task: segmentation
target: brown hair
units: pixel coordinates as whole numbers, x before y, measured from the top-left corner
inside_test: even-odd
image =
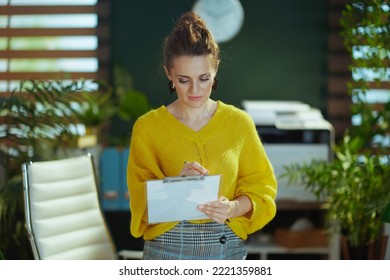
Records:
[[[218,46],[211,33],[207,28],[205,21],[200,16],[193,12],[187,12],[182,15],[169,36],[165,40],[163,50],[163,63],[166,68],[169,69],[173,67],[173,61],[176,57],[185,55],[192,56],[211,55],[215,69],[217,70],[220,59],[220,51]]]

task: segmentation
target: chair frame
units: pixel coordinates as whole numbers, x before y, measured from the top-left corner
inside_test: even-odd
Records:
[[[38,252],[36,241],[33,232],[31,220],[31,212],[29,204],[30,199],[29,188],[29,181],[28,166],[32,164],[32,161],[25,163],[22,164],[23,190],[24,199],[25,217],[25,223],[29,240],[31,245],[33,254],[35,259],[41,259],[40,257],[39,250]]]
[[[24,197],[25,215],[25,223],[29,240],[33,251],[34,258],[38,260],[42,259],[38,249],[38,246],[34,234],[34,230],[32,225],[30,203],[30,185],[29,170],[30,166],[35,163],[32,161],[30,161],[22,164],[23,190]],[[97,172],[93,157],[91,153],[88,153],[83,155],[88,157],[92,165],[94,179],[95,181],[95,186],[97,193],[97,197],[99,208],[103,221],[105,227],[108,234],[108,238],[111,244],[115,254],[118,259],[142,259],[143,252],[138,250],[129,250],[125,249],[118,252],[112,237],[112,235],[102,208],[100,193],[99,182]]]

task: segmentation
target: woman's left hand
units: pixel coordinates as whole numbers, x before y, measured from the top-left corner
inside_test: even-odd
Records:
[[[202,212],[207,215],[210,219],[216,222],[221,224],[225,222],[229,217],[230,219],[231,212],[234,202],[230,201],[226,198],[226,197],[223,196],[219,197],[217,201],[208,202],[204,204],[202,204],[198,206],[198,210]]]

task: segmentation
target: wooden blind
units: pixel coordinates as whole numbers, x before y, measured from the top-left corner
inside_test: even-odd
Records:
[[[348,0],[329,0],[328,33],[328,84],[327,89],[328,93],[327,112],[328,119],[334,127],[336,136],[336,139],[340,139],[346,129],[351,126],[351,113],[350,108],[352,103],[348,91],[347,84],[351,79],[351,72],[348,67],[351,63],[351,57],[344,46],[342,37],[340,34],[341,29],[339,21],[341,17],[341,12]]]
[[[109,26],[108,22],[110,11],[109,0],[89,1],[34,1],[29,5],[22,5],[27,1],[21,2],[8,0],[0,3],[0,98],[9,96],[10,91],[22,80],[41,79],[72,80],[82,78],[89,80],[109,78],[109,61],[110,57],[109,44]],[[86,38],[95,43],[89,44],[83,44]]]
[[[345,0],[329,0],[328,35],[328,90],[327,115],[329,120],[334,126],[336,134],[336,139],[340,139],[345,131],[353,125],[351,111],[352,100],[348,90],[348,84],[353,78],[351,66],[354,59],[359,59],[350,54],[344,45],[343,39],[340,34],[341,30],[340,19],[342,15],[342,11],[346,4],[351,4],[351,1]],[[378,109],[383,108],[384,104],[390,99],[390,79],[379,82],[369,82],[369,88],[375,91],[375,94],[367,93],[370,95],[382,95],[382,98],[373,98],[372,105],[374,109]],[[384,63],[390,65],[387,57]],[[364,45],[364,40],[361,44]]]

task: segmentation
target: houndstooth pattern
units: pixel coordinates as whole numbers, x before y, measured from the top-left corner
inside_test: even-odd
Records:
[[[177,226],[152,240],[145,241],[144,248],[143,259],[152,260],[171,260],[176,259],[199,260],[242,260],[246,258],[247,251],[241,238],[234,234],[226,224],[209,223],[195,224],[184,221],[178,224]],[[225,243],[221,243],[221,238],[225,240]]]

